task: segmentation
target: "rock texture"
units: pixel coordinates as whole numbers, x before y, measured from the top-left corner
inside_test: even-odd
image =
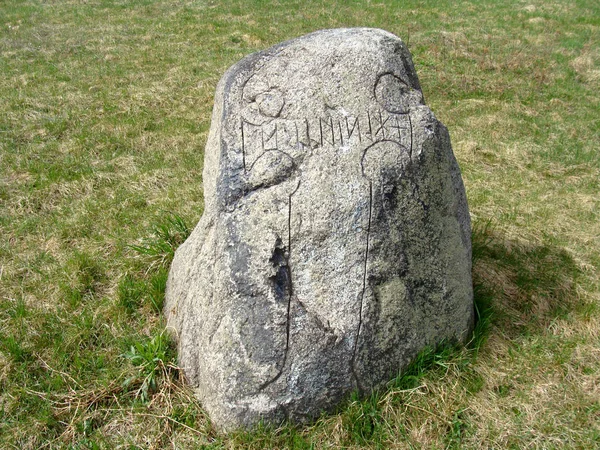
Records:
[[[425,104],[408,49],[398,37],[378,29],[322,30],[247,57],[226,71],[217,88],[211,127],[205,152],[204,181],[205,208],[201,222],[175,255],[167,287],[165,313],[179,340],[179,361],[214,423],[222,429],[252,426],[259,421],[307,420],[335,406],[355,388],[367,393],[393,378],[424,347],[445,340],[465,340],[473,324],[470,223],[464,188],[447,131]]]

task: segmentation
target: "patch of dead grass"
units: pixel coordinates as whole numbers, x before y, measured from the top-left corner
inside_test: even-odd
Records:
[[[593,84],[597,86],[600,81],[600,55],[596,49],[592,47],[588,47],[583,53],[570,61],[571,66],[585,82]]]

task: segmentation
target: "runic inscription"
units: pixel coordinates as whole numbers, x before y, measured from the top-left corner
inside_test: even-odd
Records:
[[[244,168],[249,171],[258,157],[268,151],[281,151],[289,154],[326,147],[335,147],[342,152],[347,152],[355,149],[359,149],[377,142],[388,141],[394,142],[410,151],[412,144],[412,126],[409,114],[401,113],[391,113],[379,110],[367,111],[363,114],[332,117],[305,118],[296,120],[288,119],[278,119],[262,125],[254,124],[246,120],[241,119],[241,134]]]

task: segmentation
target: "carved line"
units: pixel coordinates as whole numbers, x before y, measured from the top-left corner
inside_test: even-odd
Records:
[[[373,85],[373,98],[377,99],[377,87],[382,77],[386,75],[391,75],[396,77],[396,76],[393,72],[389,71],[388,71],[378,74],[375,81],[375,82]]]
[[[395,141],[390,139],[383,139],[385,140],[378,141],[368,146],[363,152],[361,160],[361,168],[362,176],[368,180],[369,180],[369,211],[365,253],[363,275],[363,282],[362,291],[360,296],[359,321],[357,328],[356,337],[354,342],[351,363],[351,370],[359,391],[363,392],[364,390],[359,379],[356,366],[356,355],[358,348],[358,344],[362,328],[364,303],[364,298],[366,290],[367,278],[367,271],[371,229],[373,208],[373,181],[369,178],[365,172],[364,161],[369,149],[383,142],[392,142],[406,149],[403,145],[399,144]],[[411,156],[412,154],[412,125],[411,127]],[[409,124],[410,122],[410,114],[409,116]]]
[[[400,124],[398,120],[398,118],[396,115],[395,120],[395,128],[397,131],[398,136],[398,140],[401,140],[401,136],[400,132],[401,128]]]
[[[410,114],[408,114],[408,117],[410,129],[410,149],[409,156],[412,161],[413,145],[413,131],[412,122]]]
[[[261,132],[261,136],[262,146],[263,151],[274,150],[278,150],[278,125],[279,124],[275,123],[274,131],[269,135],[268,134],[266,142],[269,143],[272,139],[274,135],[275,137],[275,148],[265,148],[265,141],[264,137],[265,137],[264,125],[260,127]]]
[[[391,116],[388,113],[388,116],[385,121],[383,121],[383,117],[381,111],[381,110],[378,111],[379,117],[379,127],[375,133],[375,137],[376,137],[380,130],[382,133],[382,137],[385,138],[385,129],[384,127],[385,125],[389,120]]]
[[[333,118],[330,117],[330,119],[328,123],[325,119],[325,121],[321,118],[319,118],[320,137],[321,147],[323,147],[323,143],[325,142],[331,144],[331,145],[335,145],[335,128],[333,124]],[[324,138],[323,127],[323,123],[327,124],[325,125],[329,127],[330,127],[331,133],[331,141],[327,141],[325,137]],[[310,139],[310,136],[307,137]]]
[[[323,119],[319,118],[320,137],[321,148],[322,146],[323,148],[323,137],[322,124],[322,120]],[[308,135],[308,139],[310,140],[310,135]]]
[[[382,139],[380,140],[375,142],[366,147],[363,151],[363,154],[361,158],[361,172],[363,176],[363,177],[367,178],[371,183],[372,180],[365,174],[364,160],[368,151],[369,150],[376,145],[387,142],[395,144],[401,147],[406,151],[410,150],[406,148],[406,146],[392,139]],[[411,142],[412,140],[412,133],[411,135]]]
[[[403,78],[395,73],[390,71],[386,71],[378,75],[375,82],[373,86],[373,96],[381,105],[381,103],[377,97],[377,87],[382,77],[387,76],[385,75],[390,75],[405,85],[408,89],[412,89],[411,84],[407,83]],[[385,105],[382,105],[387,112],[393,114],[408,114],[410,111],[410,105],[406,111],[396,111],[386,108]]]
[[[286,322],[286,343],[285,350],[282,362],[277,374],[272,378],[259,386],[259,390],[262,390],[279,379],[283,372],[287,361],[290,343],[291,311],[291,305],[293,293],[292,271],[290,266],[291,254],[291,225],[292,203],[292,197],[298,190],[302,181],[299,179],[295,190],[289,195],[288,202],[288,243],[287,268],[288,282],[289,280],[288,298]]]
[[[359,142],[362,143],[362,139],[360,129],[360,124],[358,116],[356,117],[355,117],[353,126],[351,132],[350,130],[348,121],[348,117],[345,117],[347,133],[348,135],[348,139],[351,139],[352,135],[353,134],[356,127],[358,126],[358,132]]]
[[[244,120],[245,119],[241,118],[241,125],[242,145],[242,155],[244,172],[246,173],[247,172],[246,167],[246,154],[245,150],[244,131]]]
[[[367,274],[367,270],[369,247],[370,233],[372,217],[372,206],[373,202],[372,181],[369,180],[369,215],[367,231],[365,254],[364,260],[362,292],[360,298],[359,317],[359,321],[353,348],[351,363],[351,367],[352,373],[357,385],[358,392],[363,392],[364,390],[359,379],[356,367],[356,355],[358,347],[358,343],[362,326],[362,322],[364,302],[364,298],[366,290]]]
[[[335,145],[335,133],[333,123],[333,119],[334,118],[330,117],[330,122],[332,138],[332,145]]]

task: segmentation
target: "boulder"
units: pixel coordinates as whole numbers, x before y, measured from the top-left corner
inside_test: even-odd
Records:
[[[168,279],[164,311],[178,341],[179,362],[214,424],[222,430],[250,427],[258,422],[307,421],[336,406],[353,391],[372,392],[399,374],[423,348],[445,341],[466,341],[474,322],[471,264],[470,221],[463,183],[447,131],[426,105],[408,49],[399,38],[383,30],[358,28],[318,31],[248,56],[230,68],[217,85],[211,127],[206,147],[203,179],[205,204],[203,216],[188,240],[177,250]]]

